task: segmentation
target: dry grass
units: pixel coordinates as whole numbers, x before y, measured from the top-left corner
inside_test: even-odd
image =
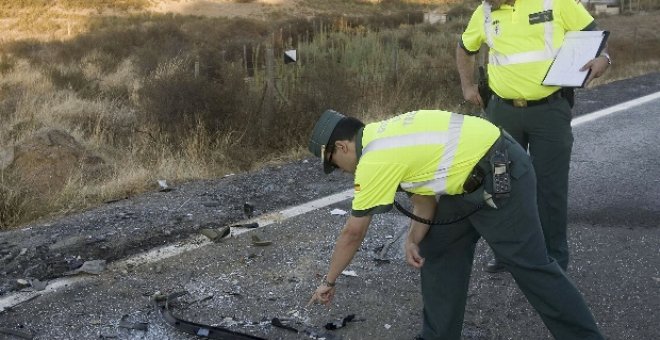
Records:
[[[460,21],[438,26],[408,24],[421,20],[417,11],[408,11],[405,3],[383,1],[376,5],[368,3],[350,4],[364,8],[376,6],[393,9],[390,15],[351,17],[324,15],[311,20],[295,19],[272,23],[251,20],[140,14],[108,17],[99,16],[80,25],[71,37],[41,40],[17,39],[0,43],[0,145],[5,147],[21,140],[43,127],[60,128],[68,132],[89,149],[102,155],[112,169],[100,182],[90,183],[82,180],[84,169],[70,179],[65,187],[38,206],[23,185],[0,171],[0,228],[17,226],[42,216],[65,213],[98,204],[106,200],[134,195],[154,187],[156,178],[172,182],[219,177],[225,174],[253,169],[265,164],[305,157],[308,132],[319,112],[329,107],[358,116],[368,121],[423,107],[440,107],[456,111],[460,96],[453,57],[454,46],[466,21]],[[659,12],[643,16],[600,18],[600,26],[611,30],[610,50],[615,63],[601,83],[658,70],[660,46],[655,28]],[[301,60],[295,64],[284,65],[278,57],[275,67],[276,96],[273,108],[275,117],[267,132],[259,129],[264,104],[265,84],[264,51],[266,45],[274,47],[278,56],[284,49],[296,46]],[[196,61],[199,72],[195,77]]]
[[[656,12],[619,16],[601,17],[597,19],[599,28],[611,31],[608,47],[613,60],[613,65],[604,78],[595,80],[594,85],[597,85],[621,79],[625,79],[651,72],[660,71],[660,33],[657,29],[657,24],[660,19],[660,13]]]

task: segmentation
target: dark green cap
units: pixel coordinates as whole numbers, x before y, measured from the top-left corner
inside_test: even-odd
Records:
[[[308,148],[316,157],[320,157],[322,159],[324,171],[327,174],[331,173],[335,167],[328,162],[325,156],[325,150],[332,134],[339,121],[346,117],[342,114],[333,110],[326,110],[318,120],[313,130],[310,140]]]

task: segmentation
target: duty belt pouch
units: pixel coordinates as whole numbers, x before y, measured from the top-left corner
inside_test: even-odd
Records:
[[[511,163],[502,136],[496,143],[496,144],[490,158],[490,163],[492,171],[493,181],[493,195],[495,198],[508,197],[511,190],[511,182],[510,167]]]
[[[463,186],[464,191],[468,194],[473,192],[481,186],[484,178],[484,174],[479,165],[475,165],[475,167],[466,180]]]

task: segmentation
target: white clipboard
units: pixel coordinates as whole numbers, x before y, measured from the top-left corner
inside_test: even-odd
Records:
[[[588,62],[598,56],[604,47],[609,35],[609,31],[572,31],[565,34],[564,40],[547,73],[542,82],[543,85],[567,87],[583,87],[591,70],[581,71],[579,69]]]

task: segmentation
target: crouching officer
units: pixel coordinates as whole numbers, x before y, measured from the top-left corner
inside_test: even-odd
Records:
[[[546,251],[536,203],[536,177],[528,155],[512,138],[484,119],[436,110],[413,111],[386,120],[365,125],[356,119],[328,109],[314,126],[309,146],[310,151],[322,160],[325,173],[330,173],[336,168],[355,175],[355,189],[351,214],[337,239],[327,274],[312,296],[310,302],[330,304],[336,291],[335,281],[352,260],[365,236],[373,214],[390,211],[397,189],[409,193],[413,204],[412,220],[406,243],[406,258],[408,263],[420,269],[424,310],[423,339],[460,339],[469,280],[477,239],[483,237],[506,267],[556,339],[602,339],[593,317],[577,288],[571,283],[555,260],[549,257]],[[430,227],[434,220],[461,220],[448,225]]]

